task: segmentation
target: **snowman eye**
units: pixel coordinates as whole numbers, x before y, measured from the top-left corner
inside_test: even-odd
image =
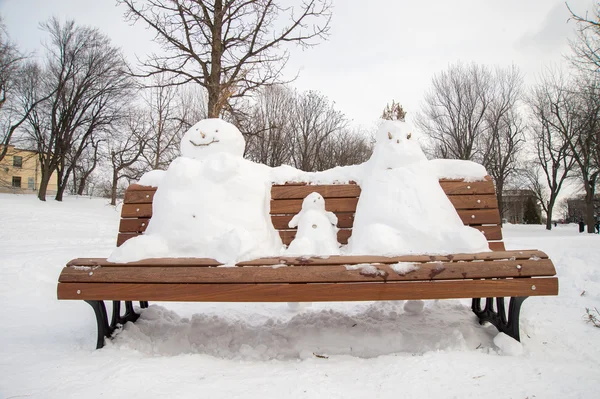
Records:
[[[398,138],[397,143],[399,143],[400,142]]]
[[[390,133],[392,132],[388,132],[388,136],[391,141],[393,138],[392,134]]]
[[[407,139],[411,139],[412,133],[410,133],[407,135]]]

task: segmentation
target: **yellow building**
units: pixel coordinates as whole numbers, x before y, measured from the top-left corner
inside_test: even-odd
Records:
[[[41,169],[37,151],[19,149],[9,144],[6,155],[0,162],[0,192],[19,193],[37,193],[38,191],[41,179]],[[51,195],[57,192],[57,176],[54,172],[48,186],[47,193]],[[4,146],[0,146],[1,152]]]

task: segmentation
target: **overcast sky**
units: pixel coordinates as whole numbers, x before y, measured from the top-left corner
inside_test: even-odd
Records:
[[[299,70],[300,76],[293,84],[300,90],[319,90],[335,102],[337,107],[358,125],[371,126],[380,114],[386,103],[394,99],[402,104],[410,115],[418,111],[425,91],[429,88],[432,76],[458,61],[504,66],[514,64],[520,67],[528,83],[535,82],[535,77],[545,66],[564,64],[563,56],[568,50],[568,38],[573,32],[574,22],[567,23],[569,15],[563,0],[431,0],[427,1],[333,0],[334,6],[329,40],[312,49],[292,51],[286,74],[293,77]],[[143,58],[152,47],[151,40],[153,36],[143,25],[131,26],[123,20],[124,8],[115,6],[115,0],[0,0],[0,11],[10,36],[26,51],[42,51],[41,43],[45,34],[39,30],[38,23],[54,16],[64,19],[71,18],[80,24],[96,26],[111,37],[116,45],[121,46],[132,62],[135,55]],[[569,0],[571,7],[580,14],[592,9],[594,0]]]

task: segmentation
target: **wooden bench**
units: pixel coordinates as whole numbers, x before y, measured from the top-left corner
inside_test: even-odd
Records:
[[[558,281],[553,264],[545,253],[535,250],[505,251],[493,183],[489,177],[484,181],[468,182],[441,179],[440,184],[465,224],[481,230],[486,236],[493,251],[475,254],[455,254],[442,256],[416,255],[391,257],[373,256],[281,257],[258,259],[239,263],[234,267],[217,267],[221,264],[213,259],[175,258],[149,259],[123,264],[112,263],[102,258],[73,259],[59,274],[58,299],[85,300],[95,311],[98,327],[97,348],[102,348],[106,336],[110,338],[117,327],[128,321],[135,321],[139,316],[134,310],[132,301],[140,301],[141,308],[148,307],[148,301],[269,302],[361,301],[472,298],[472,309],[481,323],[490,322],[499,330],[519,340],[519,313],[522,302],[529,296],[558,295]],[[272,186],[270,211],[274,227],[278,230],[284,243],[289,244],[295,236],[295,230],[288,228],[288,222],[300,209],[303,198],[312,192],[319,192],[325,199],[326,209],[335,213],[339,221],[338,242],[345,244],[350,236],[361,187],[355,184],[317,185],[290,184]],[[126,192],[117,242],[118,247],[127,240],[144,233],[152,216],[152,201],[156,188],[131,184]],[[404,272],[394,265],[400,262],[415,263],[412,271]],[[109,323],[104,300],[113,301],[112,317]],[[125,301],[125,312],[121,312],[121,301]],[[504,297],[511,298],[506,309]]]

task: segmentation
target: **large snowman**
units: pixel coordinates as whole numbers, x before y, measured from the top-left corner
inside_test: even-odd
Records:
[[[290,228],[298,227],[296,236],[287,249],[286,254],[291,255],[339,255],[340,251],[337,239],[337,216],[332,212],[325,211],[325,202],[323,198],[319,193],[313,192],[306,197],[303,201],[301,211],[293,217],[289,223]]]
[[[398,255],[416,253],[435,254],[490,251],[485,236],[478,230],[465,226],[439,184],[438,177],[432,166],[425,156],[407,123],[396,121],[382,121],[376,136],[376,142],[372,156],[363,166],[365,168],[361,186],[362,191],[357,206],[352,234],[346,252],[352,254]]]
[[[278,253],[282,247],[282,242],[269,217],[269,199],[270,181],[267,167],[243,159],[245,143],[242,135],[236,127],[220,119],[206,119],[197,123],[186,132],[181,141],[181,156],[174,160],[162,178],[153,200],[153,216],[144,235],[129,240],[114,251],[109,260],[117,262],[125,262],[154,257],[198,257],[212,258],[227,264]]]

